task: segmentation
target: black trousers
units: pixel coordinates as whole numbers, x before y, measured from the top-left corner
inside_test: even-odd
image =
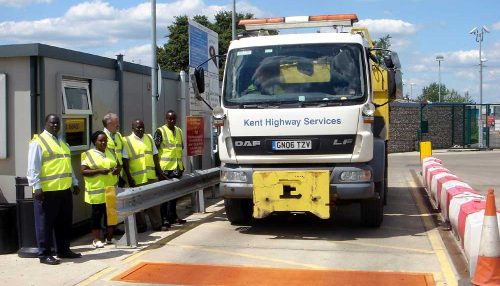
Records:
[[[70,234],[72,226],[73,203],[71,189],[65,190],[44,192],[44,201],[42,202],[34,198],[34,206],[35,226],[38,248],[39,249],[38,256],[41,257],[52,255],[51,249],[55,241],[55,249],[57,254],[65,253],[70,250]]]
[[[175,220],[179,218],[178,217],[176,210],[177,203],[177,199],[173,199],[173,200],[162,203],[161,208],[161,213],[163,220],[167,220],[171,223],[175,222]],[[183,170],[163,170],[163,174],[169,178],[181,178],[182,176]]]

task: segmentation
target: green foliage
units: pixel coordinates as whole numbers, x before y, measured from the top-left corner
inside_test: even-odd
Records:
[[[374,47],[384,49],[389,49],[391,45],[390,41],[391,37],[390,35],[384,35],[386,36],[382,37],[378,40],[374,40],[373,43]],[[384,62],[383,59],[383,52],[379,51],[378,50],[375,54],[380,64],[381,62],[382,66]]]
[[[437,103],[437,102],[456,103],[475,103],[470,98],[461,95],[454,89],[450,90],[443,84],[439,84],[434,82],[427,86],[422,89],[422,94],[418,98],[419,101],[429,101]],[[441,94],[441,97],[438,95]]]
[[[162,47],[158,47],[157,54],[158,62],[161,68],[177,72],[182,70],[187,71],[189,64],[188,27],[188,16],[176,16],[173,24],[168,27],[168,32],[169,41]],[[226,54],[230,43],[232,39],[232,11],[219,11],[215,16],[215,20],[212,24],[207,17],[198,15],[193,17],[196,22],[218,33],[219,39],[219,55]],[[253,18],[253,14],[247,13],[245,14],[237,13],[236,18],[236,22],[243,19]],[[219,72],[222,78],[225,61],[225,57],[220,58]],[[244,30],[237,27],[236,32],[238,34]]]

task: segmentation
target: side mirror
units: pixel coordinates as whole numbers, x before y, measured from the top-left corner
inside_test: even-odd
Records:
[[[201,67],[199,67],[194,70],[194,74],[196,79],[196,83],[198,90],[199,93],[203,93],[205,89],[204,74],[204,69]]]
[[[387,68],[388,79],[389,99],[393,100],[397,98],[402,98],[403,94],[403,84],[402,79],[401,66],[397,52],[390,52],[390,54],[384,56],[384,62]]]

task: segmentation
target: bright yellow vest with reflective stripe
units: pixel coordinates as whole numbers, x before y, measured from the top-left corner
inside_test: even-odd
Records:
[[[85,202],[91,204],[100,204],[105,203],[105,188],[111,186],[115,186],[118,180],[117,177],[110,172],[106,175],[102,174],[91,176],[84,176],[85,186]],[[105,152],[105,156],[101,153],[94,149],[92,149],[81,154],[81,158],[82,162],[85,162],[88,167],[93,170],[98,169],[110,169],[117,166],[117,160],[113,153],[107,148]]]
[[[116,132],[115,136],[114,134],[115,140],[112,139],[110,135],[106,132],[105,133],[106,135],[108,140],[107,144],[107,148],[114,153],[116,157],[119,164],[122,165],[122,159],[123,153],[122,155],[123,143],[123,139],[122,135],[118,132]]]
[[[184,170],[182,159],[182,130],[175,125],[175,137],[171,130],[165,125],[157,129],[162,133],[162,141],[159,150],[160,164],[161,170],[174,170],[178,167],[180,170]]]
[[[36,140],[41,148],[42,152],[42,164],[40,174],[39,176],[41,188],[43,192],[65,190],[72,186],[72,177],[71,154],[69,147],[65,142],[60,139],[55,140],[52,136],[42,133],[42,134],[34,136],[33,140]]]
[[[134,180],[135,184],[142,184],[147,183],[148,179],[157,179],[154,163],[153,156],[153,140],[150,134],[144,134],[142,142],[133,134],[124,138],[124,145],[127,151],[129,159],[129,167],[131,175]]]

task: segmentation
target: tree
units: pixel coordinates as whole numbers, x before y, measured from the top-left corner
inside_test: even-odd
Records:
[[[188,17],[184,15],[185,16],[176,16],[173,24],[168,27],[168,33],[169,41],[164,46],[157,49],[157,56],[158,62],[161,68],[164,69],[178,72],[182,70],[186,71],[189,63],[188,35]],[[208,26],[211,25],[206,16],[197,15],[193,17],[195,21],[204,26]]]
[[[442,102],[451,103],[475,103],[469,98],[461,95],[455,90],[450,90],[443,84],[439,84],[434,82],[429,85],[423,88],[422,93],[418,98],[419,101]],[[441,94],[441,101],[439,101],[439,94]]]
[[[161,68],[174,71],[188,70],[189,62],[188,35],[188,16],[179,16],[175,18],[174,23],[168,27],[169,35],[169,41],[162,47],[158,48],[157,53],[158,61]],[[194,16],[193,19],[200,24],[218,33],[219,37],[219,55],[226,54],[230,43],[232,39],[232,11],[220,11],[215,16],[215,22],[210,22],[206,16]],[[253,14],[247,13],[245,14],[237,13],[236,17],[237,23],[241,19],[253,18]],[[220,62],[219,71],[220,75],[222,76],[226,58],[222,57]],[[244,30],[237,27],[236,33],[240,33]]]
[[[374,40],[373,43],[374,47],[377,48],[386,49],[388,50],[389,49],[391,45],[390,40],[392,38],[390,35],[386,35],[383,37],[379,38],[379,40]],[[380,64],[384,65],[383,56],[384,52],[380,51],[377,51],[375,54]]]

